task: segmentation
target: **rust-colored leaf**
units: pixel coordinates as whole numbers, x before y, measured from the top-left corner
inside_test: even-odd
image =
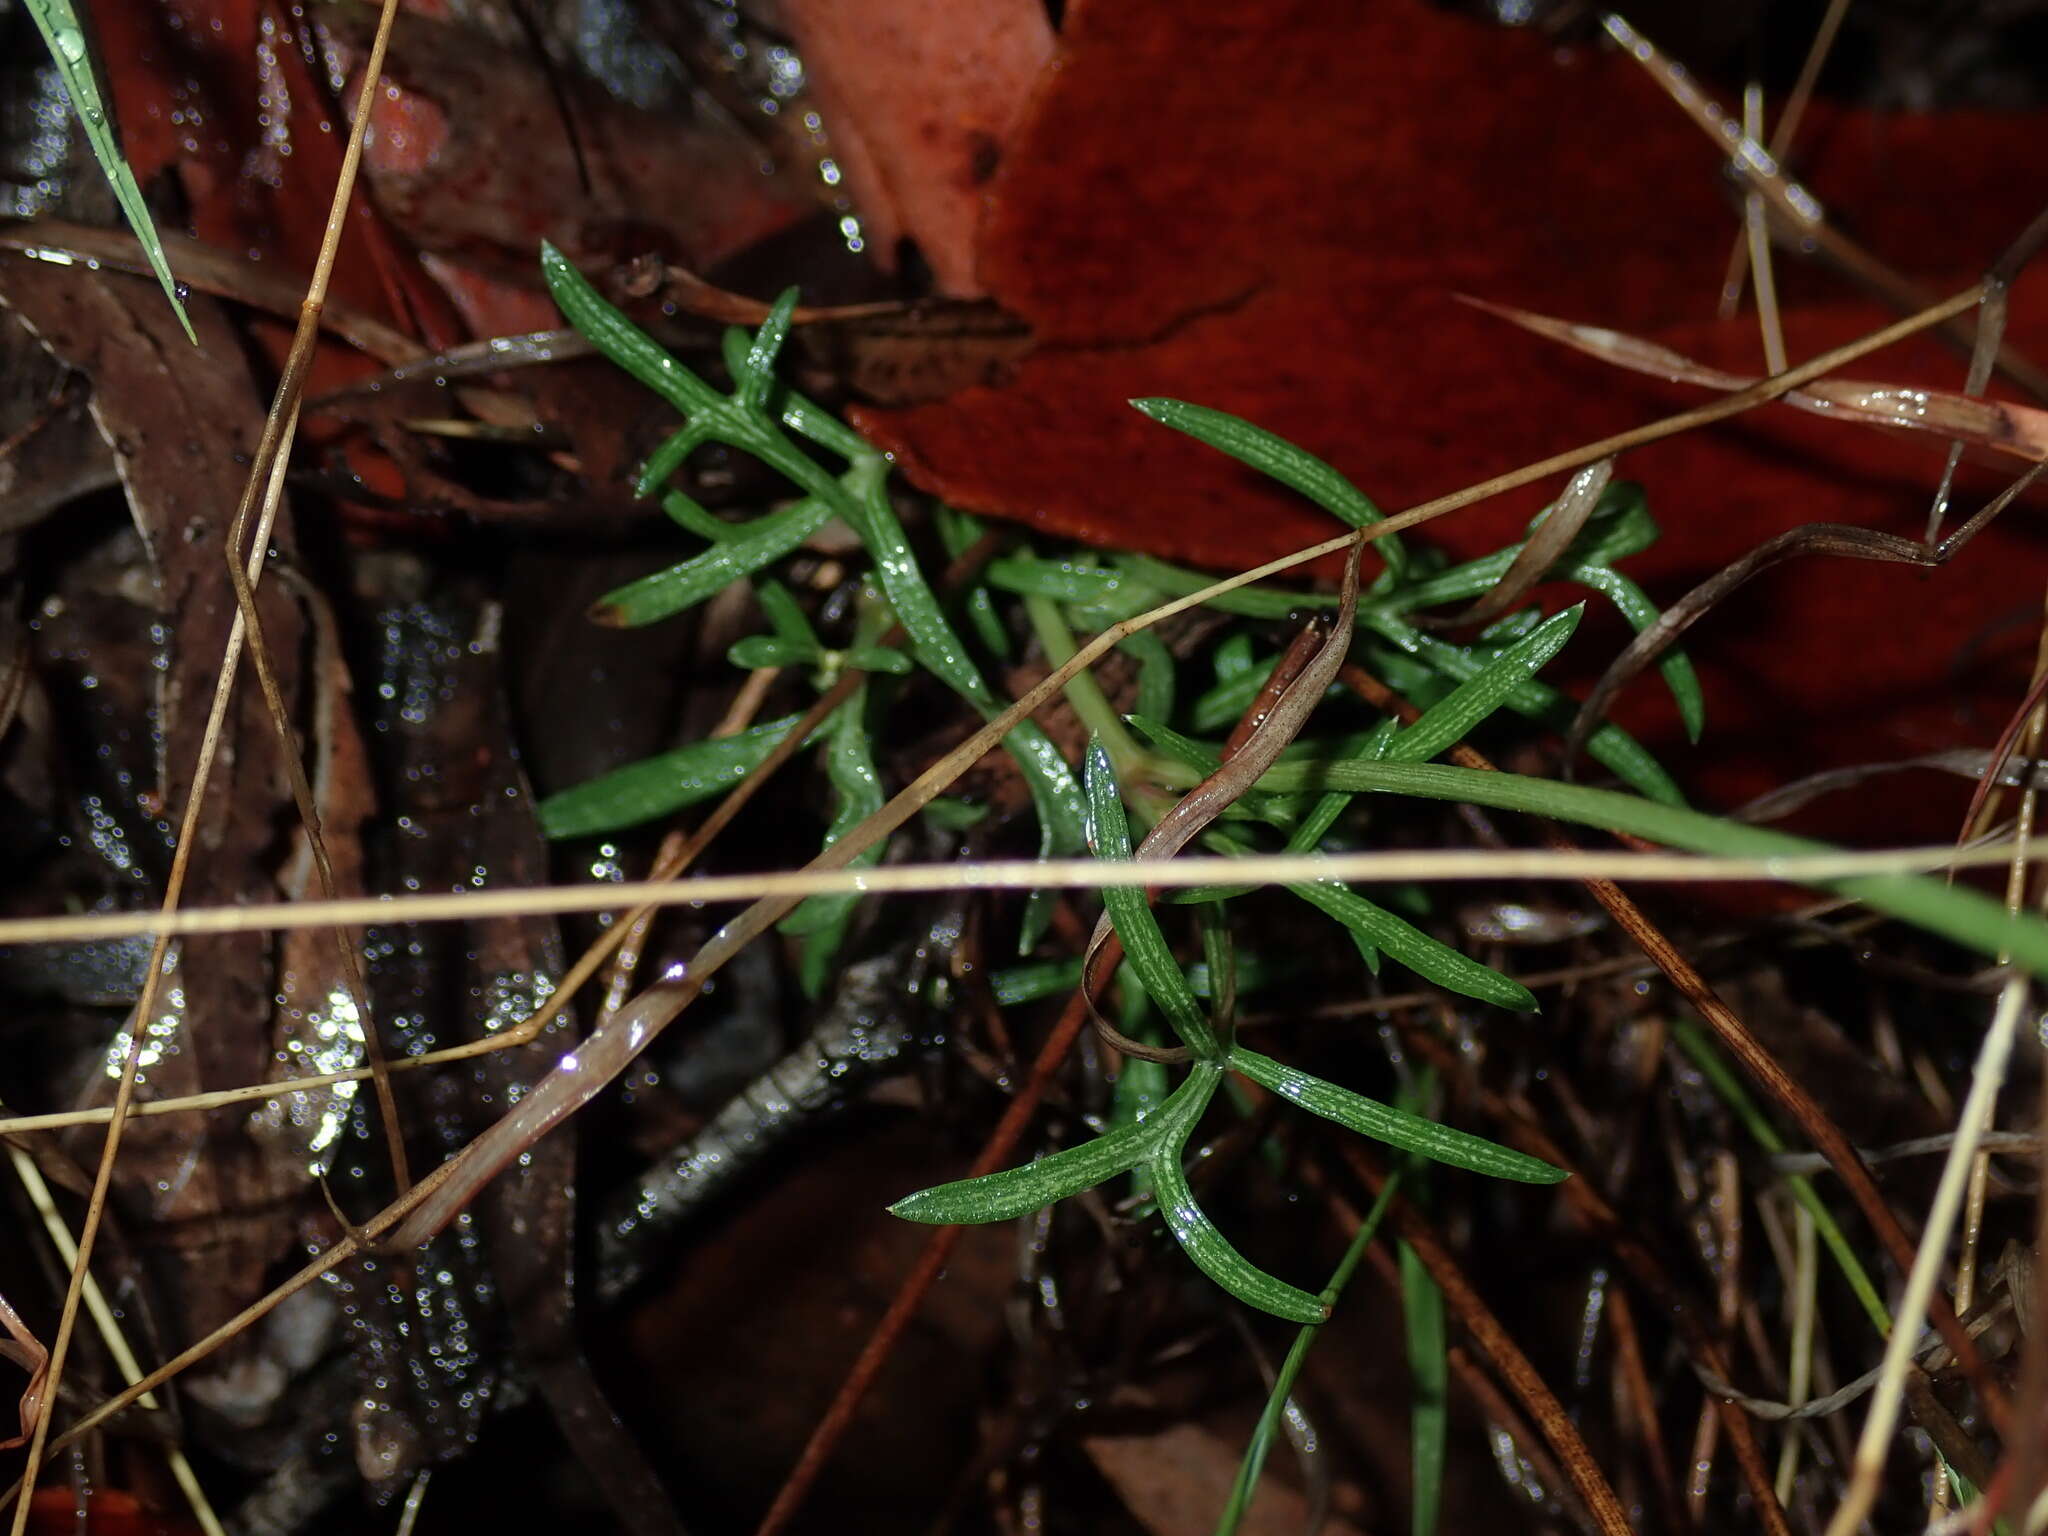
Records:
[[[979,274],[991,296],[1034,326],[1041,344],[1008,382],[909,409],[867,409],[859,418],[919,483],[965,507],[1098,544],[1236,570],[1331,536],[1337,525],[1302,500],[1153,426],[1124,403],[1151,394],[1193,399],[1247,417],[1327,459],[1391,511],[1696,402],[1692,390],[1600,369],[1500,326],[1453,296],[1466,293],[1620,331],[1737,377],[1763,372],[1754,319],[1712,320],[1734,219],[1715,148],[1634,62],[1607,48],[1482,27],[1412,0],[1339,8],[1287,5],[1252,16],[1222,0],[1087,0],[1069,7],[1058,59],[1004,157],[984,227]],[[1733,804],[1823,764],[1911,756],[1992,731],[2029,675],[2024,642],[1990,626],[2038,603],[2041,536],[2016,515],[1936,575],[1863,565],[1771,572],[1690,639],[1708,698],[1709,737],[1691,753],[1667,701],[1630,696],[1620,713],[1709,802]],[[1769,412],[1626,454],[1615,473],[1645,482],[1666,538],[1628,569],[1665,601],[1794,525],[1817,520],[1917,536],[1947,444],[1843,431],[1790,412]],[[1815,102],[1796,146],[1799,178],[1868,249],[1930,291],[1971,284],[2048,197],[2038,115],[1878,114]],[[1781,259],[1776,282],[1795,361],[1863,334],[1894,317],[1829,268]],[[1511,542],[1539,503],[1532,490],[1432,524],[1428,537],[1466,559]],[[1931,336],[1886,351],[1880,376],[1899,386],[1961,390],[1966,359]],[[2024,352],[2048,353],[2048,284],[2014,284],[2006,340]],[[1597,670],[1601,630],[1592,629],[1565,667]],[[1813,831],[1855,836],[1820,805]],[[1967,475],[1958,496],[1980,502],[1994,487]],[[1919,831],[1946,836],[1959,802]]]

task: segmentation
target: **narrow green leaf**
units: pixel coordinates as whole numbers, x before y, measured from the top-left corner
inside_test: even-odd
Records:
[[[1584,603],[1560,612],[1486,664],[1397,735],[1387,749],[1388,761],[1426,761],[1455,745],[1506,702],[1564,647],[1584,614]]]
[[[991,992],[997,1005],[1005,1008],[1019,1006],[1051,996],[1069,994],[1079,985],[1082,971],[1081,959],[1028,962],[993,972],[990,977]]]
[[[1296,490],[1353,527],[1369,526],[1384,519],[1378,507],[1326,461],[1269,431],[1228,413],[1169,398],[1142,398],[1128,402],[1137,410],[1226,454]],[[1397,574],[1405,567],[1405,551],[1391,535],[1375,543],[1390,572]]]
[[[1206,601],[1204,605],[1214,611],[1264,619],[1287,620],[1310,608],[1337,606],[1334,595],[1303,592],[1255,585],[1239,588]],[[1133,554],[1116,556],[1115,565],[1168,596],[1186,596],[1214,584],[1214,576],[1183,569],[1151,556]]]
[[[1229,1065],[1262,1086],[1302,1108],[1363,1135],[1435,1161],[1489,1176],[1524,1183],[1553,1184],[1568,1176],[1554,1166],[1514,1150],[1365,1097],[1238,1045],[1229,1052]]]
[[[914,663],[901,652],[889,647],[865,645],[850,648],[841,654],[844,665],[895,676],[909,675],[914,669]]]
[[[744,670],[799,665],[816,660],[820,654],[816,646],[793,641],[777,635],[755,635],[742,638],[727,649],[727,659],[731,665]]]
[[[995,609],[984,571],[984,578],[973,583],[968,590],[963,606],[970,627],[986,650],[997,658],[1008,659],[1012,653],[1011,637]],[[956,559],[967,551],[982,536],[983,528],[979,520],[941,503],[936,509],[936,522],[949,558]]]
[[[775,383],[775,362],[789,331],[798,299],[798,289],[789,286],[779,295],[767,316],[750,341],[744,362],[735,379],[737,403],[752,412],[763,408]]]
[[[723,418],[720,407],[714,407],[688,421],[685,425],[665,438],[642,464],[635,481],[634,494],[638,497],[648,497],[680,470],[690,455],[707,442],[731,439],[731,423]]]
[[[1078,560],[1058,560],[1042,558],[1028,551],[1016,551],[991,560],[984,573],[990,586],[1025,596],[1039,596],[1066,603],[1095,606],[1115,602],[1125,590],[1135,584],[1125,572]]]
[[[771,403],[781,423],[799,435],[850,462],[866,457],[879,457],[873,446],[828,411],[822,409],[785,383],[774,391]],[[737,376],[753,346],[744,331],[734,330],[724,338],[723,353],[728,366]]]
[[[824,766],[834,794],[834,809],[822,846],[829,848],[884,804],[886,797],[874,756],[867,716],[868,689],[864,686],[835,711],[828,729]],[[822,988],[829,963],[861,898],[857,893],[810,896],[779,924],[780,931],[808,938],[800,971],[807,996],[816,997]],[[886,845],[879,842],[856,857],[849,868],[870,867],[880,862]]]
[[[725,399],[601,296],[565,256],[549,242],[543,241],[541,251],[542,273],[552,296],[568,322],[603,354],[687,416],[716,407]]]
[[[592,609],[593,619],[615,627],[639,627],[688,609],[791,553],[833,518],[833,508],[817,497],[808,498],[734,528],[730,537],[697,556],[607,593]]]
[[[198,344],[161,241],[140,188],[118,142],[88,50],[85,31],[71,0],[29,0],[28,8],[48,46],[68,98],[121,209],[189,342]]]
[[[1152,630],[1140,630],[1118,641],[1118,648],[1137,662],[1139,667],[1135,701],[1138,713],[1163,721],[1171,718],[1175,699],[1177,667],[1173,657],[1163,641]]]
[[[979,1224],[1015,1218],[1096,1186],[1127,1171],[1151,1155],[1156,1139],[1155,1116],[1098,1136],[1085,1143],[1019,1167],[933,1187],[907,1196],[887,1208],[898,1218],[936,1225]]]
[[[1635,582],[1607,566],[1581,565],[1568,572],[1568,578],[1603,593],[1639,635],[1660,617],[1660,611]],[[1682,650],[1672,649],[1659,664],[1659,670],[1675,702],[1689,740],[1696,744],[1704,731],[1705,709],[1702,689],[1690,659]]]
[[[772,579],[761,579],[754,583],[755,597],[776,636],[795,645],[806,647],[813,653],[821,653],[823,647],[803,608],[786,586]]]
[[[989,719],[1002,708],[950,624],[924,576],[886,493],[887,460],[866,449],[848,468],[844,514],[870,554],[887,601],[908,634],[914,656]],[[1080,788],[1060,751],[1036,724],[1025,720],[1007,734],[1003,743],[1023,773],[1041,826],[1040,855],[1047,858],[1076,853],[1084,846],[1084,813]],[[1051,910],[1041,893],[1028,908],[1020,950],[1034,947]]]
[[[1196,731],[1211,732],[1224,730],[1244,715],[1265,685],[1278,661],[1276,656],[1264,659],[1248,671],[1235,674],[1205,690],[1192,701],[1189,718]]]
[[[1678,807],[1685,802],[1676,784],[1651,754],[1619,727],[1608,724],[1599,728],[1587,742],[1587,752],[1646,798]],[[1360,612],[1359,624],[1445,676],[1465,681],[1477,676],[1489,659],[1435,638],[1384,614]],[[1573,702],[1548,685],[1531,679],[1509,694],[1504,705],[1527,718],[1539,720],[1560,730],[1568,728],[1578,709]]]
[[[1227,1240],[1195,1202],[1175,1147],[1172,1156],[1163,1152],[1148,1164],[1159,1208],[1170,1233],[1194,1262],[1209,1278],[1246,1304],[1286,1320],[1306,1324],[1319,1323],[1327,1319],[1330,1309],[1314,1296],[1267,1273],[1251,1263]],[[1215,1073],[1217,1068],[1199,1063],[1194,1071]]]
[[[729,736],[701,742],[639,762],[541,800],[536,809],[544,835],[556,839],[606,832],[657,818],[722,793],[756,769],[801,717],[794,714]]]
[[[1207,1018],[1170,949],[1140,887],[1107,886],[1102,895],[1131,968],[1181,1041],[1200,1056],[1213,1059],[1220,1050]],[[1089,809],[1088,840],[1097,858],[1125,862],[1133,856],[1129,828],[1113,768],[1106,750],[1095,740],[1086,753],[1084,777]]]
[[[746,525],[728,522],[716,516],[683,491],[671,489],[663,493],[659,503],[664,514],[686,531],[713,545],[723,543],[740,535]]]
[[[957,1181],[911,1194],[888,1208],[899,1218],[933,1224],[978,1224],[1014,1218],[1096,1186],[1153,1157],[1169,1140],[1176,1149],[1197,1121],[1222,1077],[1214,1065],[1200,1065],[1151,1115],[1082,1144],[1016,1168]],[[1177,1164],[1177,1154],[1167,1159]]]

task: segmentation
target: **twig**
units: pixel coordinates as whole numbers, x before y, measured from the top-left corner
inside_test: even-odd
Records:
[[[1429,1272],[1454,1314],[1538,1425],[1574,1489],[1606,1536],[1631,1536],[1626,1513],[1559,1400],[1470,1284],[1421,1214],[1397,1194],[1389,1211],[1396,1229]],[[1347,1141],[1343,1146],[1344,1161],[1376,1196],[1388,1177],[1360,1148]]]
[[[1976,1140],[2002,1085],[2027,991],[2026,982],[2017,978],[2007,984],[1980,1049],[1955,1144],[1940,1180],[1890,1337],[1873,1403],[1855,1452],[1848,1489],[1827,1528],[1826,1536],[1853,1536],[1874,1504],[1886,1454],[1893,1434],[1920,1322],[1937,1298],[1937,1285],[1951,1229],[1962,1201]]]

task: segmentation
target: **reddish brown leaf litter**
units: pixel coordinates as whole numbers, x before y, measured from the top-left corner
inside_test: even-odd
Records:
[[[1455,301],[1459,292],[1641,334],[1730,371],[1760,372],[1755,321],[1711,319],[1734,221],[1710,145],[1629,60],[1591,45],[1559,50],[1536,35],[1489,30],[1412,3],[1257,12],[1209,0],[1197,5],[1082,4],[1069,11],[1058,61],[1003,162],[982,234],[980,278],[993,296],[1034,324],[1043,345],[1010,383],[909,410],[863,412],[860,424],[898,453],[913,479],[959,504],[1085,541],[1238,569],[1327,537],[1335,525],[1300,500],[1129,410],[1129,397],[1172,394],[1242,414],[1327,457],[1391,511],[1696,401],[1699,392],[1601,373]],[[1768,580],[1693,636],[1709,696],[1710,739],[1689,781],[1711,800],[1729,802],[1827,763],[1903,755],[1991,731],[2025,676],[2024,640],[1994,626],[2036,605],[2043,564],[2023,506],[1942,574],[1835,565]],[[1629,567],[1666,601],[1764,539],[1801,521],[1829,519],[1917,534],[1940,466],[1939,450],[1779,411],[1626,455],[1617,474],[1646,482],[1666,540]],[[1897,117],[1816,106],[1802,134],[1801,178],[1865,244],[1930,288],[1947,292],[1971,282],[2048,195],[2037,118],[1974,113]],[[1781,261],[1779,286],[1795,360],[1892,319],[1827,271]],[[1530,493],[1444,520],[1428,537],[1466,557],[1495,548],[1540,501]],[[1964,358],[1927,339],[1862,366],[1873,377],[1960,387]],[[2016,287],[2009,336],[2021,350],[2048,351],[2048,285],[2036,277]],[[1639,684],[1619,713],[1666,752],[1681,744],[1667,702]],[[1566,660],[1588,664],[1596,630]]]

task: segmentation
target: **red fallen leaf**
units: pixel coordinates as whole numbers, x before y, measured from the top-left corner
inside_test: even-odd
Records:
[[[893,271],[900,237],[913,238],[942,291],[953,296],[978,296],[974,246],[983,196],[1037,74],[1053,53],[1054,41],[1043,0],[874,0],[852,7],[835,0],[786,0],[778,15],[807,62],[810,83],[831,136],[836,164],[860,210],[867,246],[879,266]]]
[[[990,294],[1034,324],[1042,346],[1007,385],[858,418],[921,485],[961,505],[1088,541],[1236,570],[1328,537],[1336,525],[1295,497],[1127,409],[1128,397],[1173,394],[1244,415],[1328,458],[1391,511],[1699,401],[1698,392],[1602,373],[1453,300],[1455,291],[1646,336],[1729,372],[1759,372],[1754,319],[1718,325],[1710,317],[1734,227],[1711,146],[1627,58],[1455,20],[1415,0],[1247,11],[1224,0],[1085,0],[1070,10],[1059,58],[1007,153],[981,240],[980,275]],[[1711,802],[1731,803],[1824,765],[1900,756],[1994,734],[2032,659],[2024,634],[1991,631],[2006,614],[2039,613],[2042,544],[2022,506],[1943,572],[1813,562],[1766,577],[1688,637],[1709,693],[1709,742],[1691,754],[1653,683],[1636,684],[1618,711]],[[1804,520],[1842,521],[1918,534],[1941,460],[1933,450],[1776,412],[1627,454],[1617,473],[1645,482],[1666,539],[1629,568],[1667,600],[1769,536]],[[1802,132],[1802,180],[1873,249],[1933,289],[1964,287],[2048,197],[2038,118],[1971,113],[1899,118],[1816,106]],[[1893,318],[1816,268],[1778,264],[1794,358],[1852,338]],[[1438,521],[1425,535],[1464,557],[1498,547],[1541,501],[1532,491]],[[1959,387],[1963,360],[1924,338],[1865,365],[1876,377]],[[2007,336],[2023,350],[2048,351],[2048,283],[2016,286]],[[1621,643],[1618,625],[1584,635],[1566,659],[1590,672]],[[1824,802],[1805,824],[1847,835]],[[1953,825],[1923,817],[1913,835],[1952,836]]]

